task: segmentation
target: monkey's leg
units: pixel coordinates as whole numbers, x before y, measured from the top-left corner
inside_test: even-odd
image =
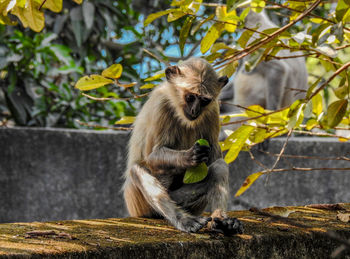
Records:
[[[134,165],[130,172],[131,178],[133,182],[141,192],[143,196],[147,202],[154,210],[165,218],[178,229],[187,232],[196,232],[200,229],[207,225],[209,219],[205,217],[197,216],[187,213],[174,202],[169,196],[167,191],[158,180],[158,179],[151,175],[148,169],[139,165]]]
[[[218,159],[208,167],[208,176],[203,181],[192,184],[185,184],[180,188],[169,193],[170,197],[180,206],[194,215],[200,215],[208,205],[213,212],[211,216],[213,220],[210,224],[210,229],[229,235],[243,232],[242,231],[242,224],[236,219],[232,218],[228,218],[226,214],[228,194],[229,187],[228,186],[228,179],[229,171],[228,166],[223,159]]]
[[[243,226],[241,222],[235,218],[230,218],[226,215],[228,195],[229,193],[229,183],[228,179],[229,173],[229,167],[223,159],[219,159],[210,165],[209,170],[213,176],[212,184],[208,192],[209,205],[212,212],[211,216],[212,220],[209,224],[210,228],[215,231],[220,232],[226,235],[231,235],[243,232]]]

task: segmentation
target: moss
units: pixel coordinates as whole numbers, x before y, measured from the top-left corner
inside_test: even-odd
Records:
[[[21,257],[26,258],[64,257],[77,258],[99,258],[103,257],[116,258],[224,258],[232,257],[251,258],[273,258],[296,257],[306,258],[327,256],[340,245],[325,233],[331,230],[336,232],[343,238],[350,239],[350,224],[342,222],[336,219],[337,211],[300,207],[286,207],[293,212],[288,217],[293,223],[276,220],[247,211],[229,212],[230,216],[239,218],[246,225],[244,234],[231,237],[225,237],[219,234],[214,234],[205,229],[195,234],[186,234],[175,229],[163,220],[136,218],[81,220],[67,221],[0,224],[0,257],[13,258]],[[29,237],[27,233],[31,231],[53,230],[57,235],[37,236]],[[300,227],[295,224],[307,224],[308,228]],[[350,211],[350,204],[342,205]],[[347,256],[350,256],[349,250]]]

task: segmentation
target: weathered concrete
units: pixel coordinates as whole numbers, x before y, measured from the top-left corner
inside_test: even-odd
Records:
[[[186,234],[175,229],[163,220],[135,218],[83,220],[40,223],[39,222],[27,223],[0,224],[0,258],[126,258],[199,258],[203,259],[212,258],[330,258],[331,254],[341,247],[339,240],[345,241],[350,238],[350,224],[342,222],[336,218],[338,211],[301,207],[290,207],[282,209],[292,213],[286,218],[271,215],[282,212],[280,208],[268,210],[268,216],[264,210],[265,215],[246,211],[230,212],[230,216],[238,217],[245,225],[244,233],[231,237],[225,237],[220,234],[211,233],[206,228],[195,234]],[[339,258],[350,258],[350,250],[342,250]],[[350,210],[350,204],[345,204],[341,207]],[[334,233],[338,239],[334,239]],[[329,231],[333,233],[332,237]]]
[[[122,173],[125,167],[127,134],[117,134],[94,131],[88,131],[23,128],[2,129],[0,131],[0,222],[38,221],[65,219],[121,217],[126,215],[120,190],[122,185]]]
[[[0,128],[0,222],[41,221],[53,220],[122,217],[126,215],[120,191],[122,184],[122,174],[125,167],[128,133],[122,132],[117,132],[29,128]],[[247,192],[237,199],[232,198],[247,175],[262,170],[256,163],[251,160],[247,152],[242,152],[234,163],[230,165],[231,170],[230,181],[231,191],[230,210],[245,209],[253,206],[260,207],[266,207],[276,205],[300,205],[312,203],[333,203],[350,201],[350,171],[296,172],[275,173],[270,175],[268,181],[265,176],[257,180]],[[290,154],[327,157],[350,156],[350,148],[349,144],[323,138],[295,138],[290,140],[285,153]],[[350,161],[298,159],[288,159],[282,158],[277,168],[281,168],[293,166],[304,167],[350,167]],[[256,159],[271,167],[276,158],[268,156],[258,152],[254,152]],[[269,151],[273,153],[279,153],[284,139],[271,140]]]

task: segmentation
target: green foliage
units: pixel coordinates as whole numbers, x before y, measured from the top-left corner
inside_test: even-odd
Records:
[[[82,95],[79,91],[74,89],[74,82],[84,73],[99,73],[106,68],[106,64],[114,64],[116,56],[123,60],[124,76],[120,76],[122,71],[120,66],[116,65],[111,69],[103,72],[112,79],[119,78],[124,81],[134,81],[138,76],[138,71],[134,68],[135,64],[139,64],[139,59],[135,56],[139,55],[141,43],[136,41],[143,36],[131,25],[136,25],[139,15],[130,5],[130,1],[98,1],[86,1],[81,5],[77,5],[71,1],[64,1],[62,10],[60,14],[53,14],[44,9],[47,24],[41,33],[35,33],[22,27],[20,23],[15,27],[0,25],[0,78],[0,122],[4,118],[14,122],[18,125],[37,126],[84,127],[77,122],[95,122],[102,125],[114,124],[120,117],[127,115],[134,115],[136,100],[124,101],[116,98],[132,95],[125,87],[101,88],[91,91],[91,95],[111,99],[103,103],[98,100],[92,100]],[[123,44],[115,43],[113,39],[129,32],[135,38],[134,42]],[[60,4],[60,1],[46,1],[50,3]]]

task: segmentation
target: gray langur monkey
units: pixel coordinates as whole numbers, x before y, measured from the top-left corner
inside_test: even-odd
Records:
[[[252,105],[260,105],[266,109],[273,110],[288,106],[293,103],[296,99],[305,98],[305,91],[308,87],[307,80],[308,75],[304,58],[302,57],[282,59],[279,60],[275,59],[261,62],[250,72],[246,71],[244,64],[249,58],[249,55],[241,61],[232,81],[224,88],[220,97],[220,101],[225,101],[245,107]],[[250,11],[245,20],[246,27],[254,29],[258,27],[257,31],[263,31],[270,28],[279,27],[269,19],[265,12],[257,13]],[[238,109],[231,105],[222,104],[221,109],[221,113],[235,113]],[[291,52],[288,50],[282,50],[276,55],[280,57],[287,56],[297,56],[303,53],[298,52]],[[247,46],[256,39],[261,37],[258,33],[254,33],[248,42]]]
[[[187,232],[195,232],[209,224],[210,229],[228,234],[242,233],[242,224],[236,219],[227,217],[226,212],[228,193],[228,181],[229,171],[228,166],[223,159],[218,142],[219,130],[219,109],[218,98],[220,91],[229,79],[225,76],[219,78],[209,63],[199,58],[192,58],[177,65],[166,68],[166,81],[155,88],[137,116],[129,145],[128,162],[123,189],[125,202],[130,215],[138,217],[163,217],[179,230]],[[204,180],[191,184],[184,184],[183,179],[186,169],[197,165],[204,162],[208,165],[208,174]],[[199,138],[204,138],[210,143],[210,147],[194,144]],[[200,215],[208,205],[213,214],[209,218]]]

